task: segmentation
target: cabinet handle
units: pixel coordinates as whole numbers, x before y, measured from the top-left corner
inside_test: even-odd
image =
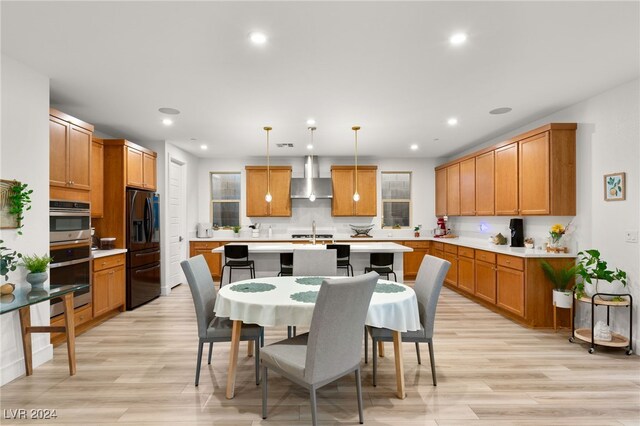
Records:
[[[504,261],[508,264],[509,264],[512,262],[509,260]]]

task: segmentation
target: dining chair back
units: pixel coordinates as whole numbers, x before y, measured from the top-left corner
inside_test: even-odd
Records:
[[[280,253],[280,271],[277,276],[292,276],[293,270],[293,253]]]
[[[325,250],[313,249],[309,250],[299,249],[293,250],[293,276],[337,276],[337,256],[335,250]]]
[[[248,259],[248,254],[249,254],[247,245],[238,245],[234,244],[232,245],[228,244],[224,246],[224,252],[226,260],[235,260]]]
[[[232,283],[232,274],[234,269],[249,270],[251,278],[255,278],[255,266],[253,260],[249,260],[248,256],[249,254],[248,245],[228,244],[224,246],[225,263],[222,268],[220,282],[220,288],[222,287],[225,268],[229,268],[229,283]]]
[[[352,264],[351,266],[350,261],[350,245],[346,244],[327,244],[327,250],[336,250],[337,260],[337,269],[347,269],[347,275],[354,276]]]
[[[267,419],[268,370],[272,370],[309,390],[313,425],[317,425],[317,413],[316,390],[321,387],[355,371],[359,418],[361,424],[364,420],[363,416],[360,368],[362,331],[371,299],[379,276],[373,272],[362,276],[337,280],[325,279],[320,286],[313,313],[309,333],[301,335],[275,343],[264,348],[262,363],[262,418]]]
[[[195,386],[198,386],[201,366],[201,361],[204,343],[209,343],[208,365],[211,361],[214,342],[231,342],[232,321],[227,318],[217,317],[214,312],[216,297],[216,289],[209,268],[203,255],[198,255],[181,262],[181,266],[187,280],[195,307],[198,330],[198,350],[195,381]],[[252,324],[242,324],[240,340],[254,340],[256,384],[259,384],[260,377],[259,373],[260,345],[262,334],[262,327]]]
[[[370,253],[370,266],[365,268],[365,273],[372,271],[374,271],[381,275],[386,275],[387,281],[391,273],[394,277],[394,281],[397,281],[397,276],[393,269],[394,261],[394,253]]]

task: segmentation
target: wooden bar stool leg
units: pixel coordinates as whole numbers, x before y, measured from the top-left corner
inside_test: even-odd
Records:
[[[384,342],[380,340],[379,342],[378,340],[378,349],[379,357],[381,358],[385,357],[384,350]]]
[[[24,358],[26,375],[28,376],[32,375],[33,370],[32,365],[32,349],[31,334],[28,330],[31,324],[30,321],[30,306],[27,306],[20,309],[19,311],[23,348]]]
[[[558,333],[557,332],[557,306],[555,302],[553,304],[553,314],[554,328],[554,332]]]

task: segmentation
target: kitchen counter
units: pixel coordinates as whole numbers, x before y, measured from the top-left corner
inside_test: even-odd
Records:
[[[326,245],[320,244],[297,244],[284,242],[262,243],[249,243],[232,241],[230,244],[246,244],[250,253],[279,253],[292,252],[296,249],[302,249],[306,250],[310,249],[314,250],[316,249],[321,250],[326,248]],[[395,253],[412,252],[414,249],[399,244],[390,242],[368,243],[360,243],[352,244],[350,249],[351,253]],[[224,245],[212,250],[213,253],[224,253]]]
[[[101,250],[96,250],[92,251],[92,258],[94,259],[111,256],[119,254],[126,253],[128,249],[122,248],[121,249]]]
[[[204,242],[208,241],[217,242],[223,241],[228,242],[241,242],[245,243],[250,242],[291,242],[310,241],[309,239],[299,238],[292,238],[286,235],[276,235],[271,238],[265,237],[254,238],[248,237],[244,237],[236,238],[232,236],[224,237],[190,238],[190,242]],[[392,242],[399,241],[426,241],[431,240],[434,238],[430,236],[413,237],[413,235],[409,236],[405,236],[395,235],[391,237],[385,236],[366,238],[355,238],[345,234],[336,234],[333,239],[337,242],[363,242],[388,241]],[[331,241],[331,239],[322,239],[318,238],[317,241]]]
[[[576,258],[576,253],[551,253],[544,250],[531,249],[515,247],[511,247],[508,245],[496,245],[481,239],[464,237],[450,238],[436,238],[430,237],[429,240],[432,241],[461,246],[508,255],[526,258]]]

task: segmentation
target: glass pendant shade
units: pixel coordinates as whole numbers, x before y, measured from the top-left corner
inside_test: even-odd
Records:
[[[265,196],[265,200],[268,204],[269,203],[272,201],[272,195],[268,192]]]
[[[360,200],[360,196],[358,192],[355,192],[353,196],[353,200],[356,202],[358,202]]]

